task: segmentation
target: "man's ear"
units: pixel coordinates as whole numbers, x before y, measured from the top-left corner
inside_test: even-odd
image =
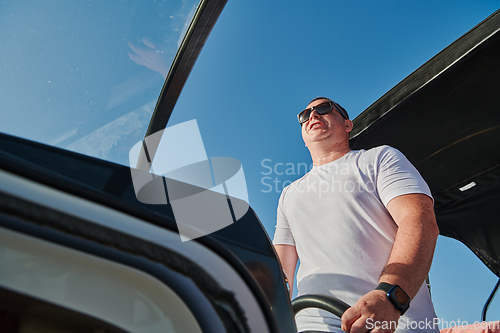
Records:
[[[353,128],[353,124],[351,120],[349,119],[347,119],[345,120],[346,132],[351,132]]]

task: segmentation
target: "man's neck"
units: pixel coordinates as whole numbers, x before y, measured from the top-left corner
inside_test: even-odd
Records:
[[[347,145],[338,146],[332,147],[319,146],[313,147],[309,147],[314,166],[318,166],[326,164],[334,161],[341,158],[351,150],[347,143]]]

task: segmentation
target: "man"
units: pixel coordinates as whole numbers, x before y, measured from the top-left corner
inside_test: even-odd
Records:
[[[291,287],[298,258],[300,263],[297,279],[298,294],[321,294],[332,295],[353,306],[344,313],[341,320],[325,311],[314,309],[305,309],[298,314],[296,319],[299,332],[339,332],[364,333],[393,332],[398,324],[398,332],[439,332],[432,320],[436,317],[425,280],[430,267],[437,237],[439,233],[433,210],[433,200],[428,187],[417,171],[399,151],[388,146],[377,147],[369,150],[352,151],[349,146],[349,134],[353,125],[346,112],[341,106],[326,97],[319,97],[310,102],[305,110],[298,115],[302,128],[302,135],[313,161],[313,169],[303,177],[285,188],[280,197],[274,245]]]

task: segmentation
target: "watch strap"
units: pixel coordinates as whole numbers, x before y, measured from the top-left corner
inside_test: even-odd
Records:
[[[380,282],[376,289],[374,290],[381,290],[386,292],[387,293],[391,291],[392,287],[393,287],[396,285],[385,282]]]
[[[410,305],[410,300],[405,304],[401,304],[391,297],[391,291],[396,287],[400,289],[400,291],[404,293],[408,299],[410,299],[409,297],[403,289],[397,285],[393,285],[388,283],[382,282],[376,287],[375,291],[376,290],[380,290],[384,291],[391,302],[395,307],[397,309],[401,311],[401,315],[403,315],[408,309]]]
[[[390,291],[394,285],[388,283],[382,282],[376,287],[376,290],[381,290],[386,292],[387,293],[391,292]]]

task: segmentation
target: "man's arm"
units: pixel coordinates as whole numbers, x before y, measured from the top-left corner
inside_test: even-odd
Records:
[[[409,194],[394,198],[388,203],[387,208],[398,227],[393,246],[388,261],[381,274],[379,281],[398,285],[412,298],[416,295],[429,271],[439,230],[437,226],[433,209],[433,203],[431,198],[423,194]],[[352,333],[364,333],[368,331],[365,320],[372,318],[372,323],[376,321],[397,322],[401,314],[388,299],[384,291],[374,290],[361,297],[356,304],[346,311],[342,317],[342,329]],[[373,333],[382,332],[391,332],[395,329],[384,330],[379,329],[372,329]]]
[[[296,247],[292,245],[285,245],[279,244],[274,246],[279,258],[286,277],[288,281],[289,287],[290,298],[292,298],[293,290],[293,286],[295,271],[298,259],[298,256],[296,251]]]

